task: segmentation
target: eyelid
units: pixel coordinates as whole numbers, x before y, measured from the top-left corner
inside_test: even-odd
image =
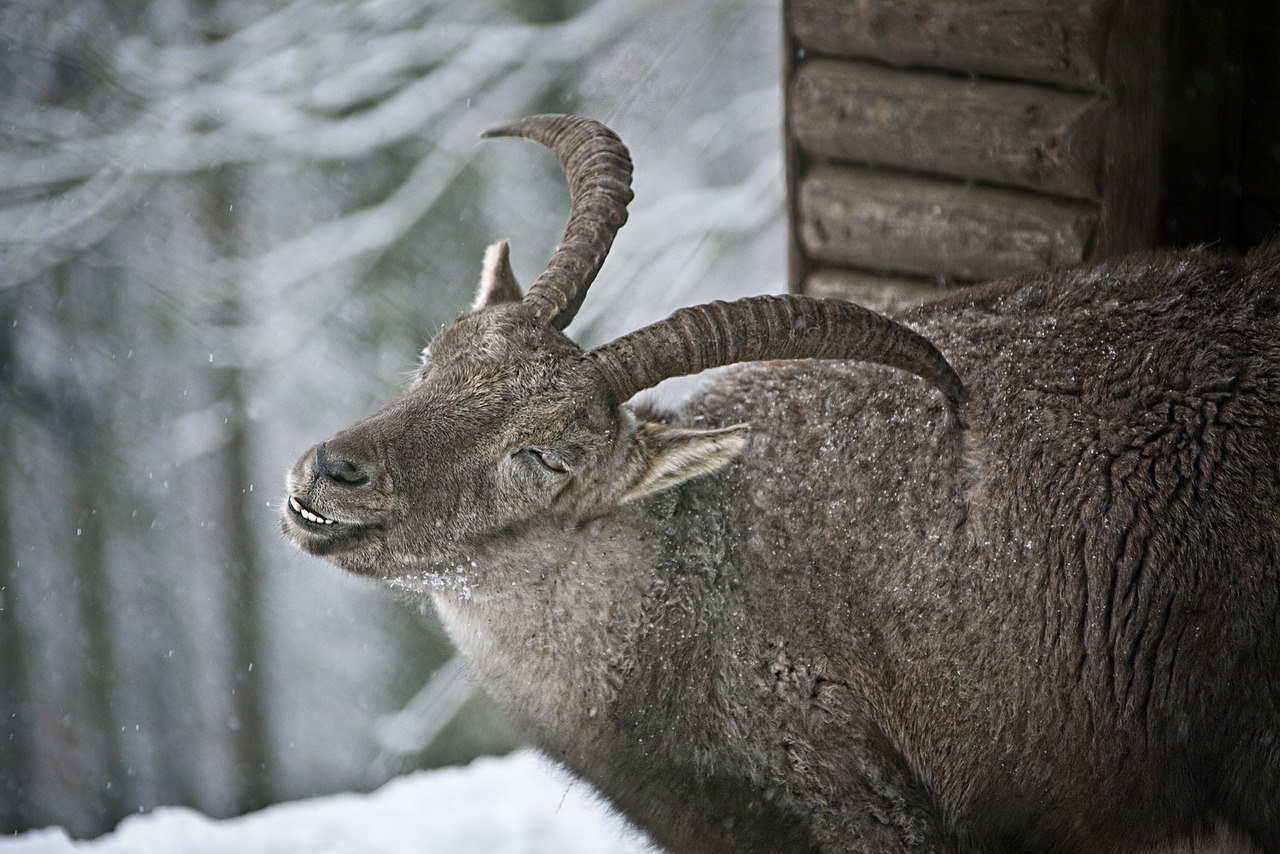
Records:
[[[539,448],[530,448],[529,450],[536,456],[541,464],[550,470],[559,473],[567,473],[569,470],[569,466],[559,454],[551,450]]]

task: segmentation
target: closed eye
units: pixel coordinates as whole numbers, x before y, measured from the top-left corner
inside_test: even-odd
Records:
[[[529,452],[547,469],[553,472],[560,473],[568,473],[569,469],[568,465],[560,455],[553,451],[545,449],[533,448],[528,448]]]

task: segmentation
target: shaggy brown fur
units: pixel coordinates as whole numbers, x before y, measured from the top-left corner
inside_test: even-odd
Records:
[[[721,375],[681,411],[641,419],[614,399],[591,359],[502,288],[438,338],[415,386],[385,410],[307,453],[291,473],[285,531],[301,547],[432,601],[479,680],[541,747],[592,783],[665,847],[686,852],[818,851],[1123,852],[1220,841],[1219,832],[1264,852],[1280,851],[1280,244],[1241,261],[1199,252],[1149,255],[996,283],[920,309],[901,319],[940,349],[965,383],[968,430],[959,429],[943,396],[907,372],[836,360],[760,361]]]

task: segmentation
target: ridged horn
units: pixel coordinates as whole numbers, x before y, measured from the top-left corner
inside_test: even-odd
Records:
[[[523,300],[544,321],[562,331],[573,319],[605,259],[618,229],[627,221],[626,207],[633,197],[631,187],[632,165],[628,150],[610,129],[593,120],[566,115],[537,115],[483,132],[482,137],[523,137],[542,144],[555,154],[566,176],[571,196],[570,212],[564,235],[546,270],[534,282]]]
[[[706,369],[740,362],[795,359],[826,359],[867,361],[903,369],[923,378],[944,394],[958,418],[964,401],[964,384],[942,354],[926,339],[905,326],[858,305],[836,300],[822,300],[797,296],[763,296],[680,309],[666,319],[596,348],[590,354],[619,403],[667,378],[698,373]]]

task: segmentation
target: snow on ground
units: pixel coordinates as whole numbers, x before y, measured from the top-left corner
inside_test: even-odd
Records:
[[[609,810],[586,785],[575,781],[538,754],[527,749],[503,758],[481,758],[467,766],[413,774],[393,780],[369,795],[343,794],[275,805],[238,818],[218,821],[187,808],[169,807],[125,819],[114,832],[93,840],[74,842],[58,827],[14,837],[0,838],[0,854],[300,854],[578,854],[628,854],[653,851],[640,834]]]

